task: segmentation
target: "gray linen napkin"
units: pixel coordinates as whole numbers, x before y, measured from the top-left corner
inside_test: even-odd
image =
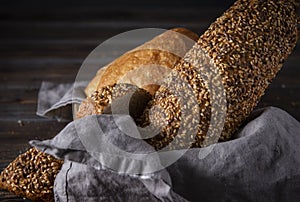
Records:
[[[54,118],[60,121],[71,121],[73,117],[71,112],[72,110],[72,104],[77,103],[79,104],[86,97],[84,93],[84,89],[88,83],[83,81],[73,84],[69,83],[59,84],[43,81],[39,91],[38,98],[37,115],[48,118]]]
[[[144,151],[151,151],[150,147],[142,141],[128,136],[114,123],[117,118],[121,122],[130,122],[131,118],[126,115],[118,115],[114,117],[110,115],[91,116],[72,122],[55,137],[49,140],[29,142],[35,147],[65,161],[63,166],[55,181],[54,191],[56,201],[183,201],[187,200],[192,201],[300,201],[300,152],[299,148],[300,142],[300,123],[281,109],[270,107],[252,112],[252,114],[233,140],[215,144],[205,148],[196,148],[188,150],[181,158],[167,168],[157,172],[143,175],[134,175],[113,171],[94,158],[92,154],[83,143],[78,132],[86,131],[88,136],[89,126],[95,119],[102,127],[102,135],[99,142],[111,142],[122,149],[132,153]],[[132,162],[137,159],[130,159],[111,154],[110,158],[115,159],[119,162],[118,166],[126,170],[134,169]],[[139,169],[147,169],[147,164],[142,164]],[[99,155],[103,157],[103,152]]]
[[[66,160],[55,181],[54,189],[56,201],[83,201],[101,201],[106,198],[115,201],[139,201],[138,198],[147,199],[144,201],[156,201],[160,198],[160,201],[186,201],[171,190],[169,173],[165,170],[145,175],[129,175],[125,173],[136,169],[135,165],[140,165],[141,173],[148,168],[148,162],[135,163],[141,159],[130,159],[123,158],[118,154],[110,153],[109,158],[118,162],[117,166],[126,170],[119,170],[120,173],[113,171],[102,164],[92,156],[83,143],[80,134],[84,134],[88,138],[89,135],[93,133],[92,124],[96,119],[101,126],[103,134],[99,136],[101,142],[111,142],[116,145],[120,145],[121,149],[131,153],[148,152],[155,151],[145,142],[128,136],[116,125],[115,121],[127,123],[133,120],[127,115],[103,115],[97,116],[93,115],[69,123],[54,139],[41,141],[35,140],[30,141],[30,144],[36,147],[36,148],[57,158]],[[108,188],[111,184],[108,183],[116,183],[119,185]]]

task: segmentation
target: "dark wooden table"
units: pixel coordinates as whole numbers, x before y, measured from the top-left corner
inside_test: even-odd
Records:
[[[0,91],[0,171],[17,156],[29,148],[28,140],[35,139],[47,139],[57,134],[66,124],[36,116],[38,90],[42,81],[63,82],[73,82],[80,66],[86,56],[98,45],[105,40],[115,35],[131,29],[152,27],[159,28],[186,27],[200,34],[230,5],[232,1],[219,1],[215,0],[209,3],[193,1],[181,3],[181,1],[167,1],[163,3],[156,1],[141,3],[126,3],[118,1],[102,3],[90,1],[83,3],[76,1],[71,3],[58,1],[43,2],[31,0],[24,2],[11,1],[0,6],[0,80],[1,84]],[[293,53],[286,62],[284,66],[259,103],[259,107],[268,106],[277,106],[287,111],[300,121],[300,49],[298,45]],[[0,200],[15,201],[22,201],[24,200],[4,191],[0,191]]]

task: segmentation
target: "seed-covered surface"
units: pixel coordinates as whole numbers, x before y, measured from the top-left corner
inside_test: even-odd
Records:
[[[212,132],[209,137],[207,134],[209,123],[216,120],[211,119],[212,112],[221,111],[219,107],[224,105],[224,100],[218,100],[218,96],[211,102],[211,94],[209,90],[212,83],[217,89],[222,87],[218,82],[217,75],[219,75],[226,94],[226,114],[225,123],[219,140],[224,141],[229,139],[254,108],[265,90],[282,66],[284,61],[292,51],[297,41],[297,25],[296,2],[293,0],[268,0],[264,1],[258,0],[239,0],[210,26],[208,30],[203,34],[195,45],[175,68],[180,79],[189,83],[193,91],[194,95],[189,95],[196,97],[199,107],[199,122],[196,137],[191,143],[182,143],[188,146],[202,147],[215,142],[213,137],[217,132]],[[167,91],[171,83],[167,80],[164,87],[161,87],[157,92],[153,102],[156,107],[161,109],[156,112],[152,112],[152,119],[155,126],[164,128],[159,136],[148,141],[158,149],[160,149],[173,139],[175,135],[184,136],[192,134],[181,133],[175,134],[180,128],[178,122],[180,119],[182,108],[186,107],[184,103],[172,108],[174,96]],[[218,74],[212,74],[204,67],[211,62],[202,60],[207,57],[210,58],[218,70]],[[186,91],[180,84],[173,84],[178,91]],[[166,121],[154,121],[162,119],[161,117],[167,117]],[[220,102],[213,107],[210,105],[216,102]],[[221,99],[223,94],[219,93],[219,99]],[[207,138],[212,140],[204,142]],[[191,130],[194,128],[187,128]]]
[[[25,153],[20,155],[3,170],[0,176],[0,188],[8,190],[18,195],[25,197],[34,201],[54,201],[53,192],[53,187],[55,178],[61,168],[62,162],[61,160],[58,160],[51,156],[39,151],[35,148],[31,148]]]
[[[78,113],[76,115],[77,118],[81,118],[88,115],[97,114],[103,114],[114,113],[127,114],[127,110],[130,115],[136,120],[142,115],[145,108],[148,103],[152,98],[151,94],[145,90],[138,87],[134,85],[125,83],[119,83],[121,84],[116,84],[103,87],[96,91],[89,97],[81,103]]]

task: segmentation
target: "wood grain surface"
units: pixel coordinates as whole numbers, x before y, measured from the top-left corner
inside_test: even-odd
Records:
[[[200,34],[204,32],[208,26],[230,6],[233,1],[165,1],[161,4],[158,0],[150,1],[135,1],[128,3],[121,1],[110,1],[104,3],[100,1],[43,1],[32,0],[28,1],[2,1],[0,8],[0,96],[0,171],[17,156],[29,148],[28,140],[35,139],[47,139],[57,134],[67,123],[59,123],[55,120],[50,120],[36,116],[38,90],[42,81],[61,82],[73,82],[82,62],[89,53],[103,41],[117,34],[137,28],[160,28],[185,27]],[[300,49],[298,45],[268,89],[265,95],[261,100],[258,107],[275,106],[284,109],[300,121]],[[4,191],[0,191],[0,201],[23,201],[25,200]]]

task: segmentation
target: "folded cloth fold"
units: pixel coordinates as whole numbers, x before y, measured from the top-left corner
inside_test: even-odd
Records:
[[[86,97],[84,93],[84,88],[87,86],[88,82],[83,81],[75,83],[70,83],[58,84],[44,81],[41,85],[38,96],[37,115],[48,118],[54,118],[60,121],[71,121],[73,117],[72,114],[72,104],[80,104],[85,97]]]
[[[111,153],[115,150],[99,150],[92,151],[80,134],[91,135],[89,127],[96,119],[101,129],[101,136],[95,139],[94,143],[98,144],[101,149],[105,148],[109,142],[121,149],[133,154],[141,152],[154,152],[144,141],[126,135],[114,122],[130,122],[131,117],[124,115],[103,115],[86,117],[72,122],[54,138],[49,140],[29,142],[42,151],[66,161],[63,166],[55,181],[54,191],[56,201],[98,201],[106,199],[112,201],[239,201],[300,201],[300,152],[298,148],[300,144],[300,123],[283,110],[273,107],[255,110],[244,125],[238,132],[233,140],[216,144],[203,148],[193,148],[186,151],[182,157],[171,165],[157,172],[139,175],[128,174],[135,164],[131,162],[143,160],[119,156],[119,153]],[[116,164],[119,169],[115,170],[106,166],[104,161],[96,160],[99,156],[107,160],[115,159],[120,164]],[[147,169],[149,165],[143,162],[139,168],[141,172]],[[110,152],[109,158],[104,158],[106,152]]]
[[[145,179],[138,176],[131,176],[124,174],[120,174],[107,170],[99,170],[87,165],[69,161],[66,161],[63,165],[61,170],[56,179],[54,187],[55,195],[55,201],[71,201],[69,202],[78,201],[87,201],[91,202],[110,201],[143,201],[148,202],[152,201],[156,202],[161,201],[174,201],[185,202],[187,201],[172,191],[168,184],[159,178],[150,177]]]

